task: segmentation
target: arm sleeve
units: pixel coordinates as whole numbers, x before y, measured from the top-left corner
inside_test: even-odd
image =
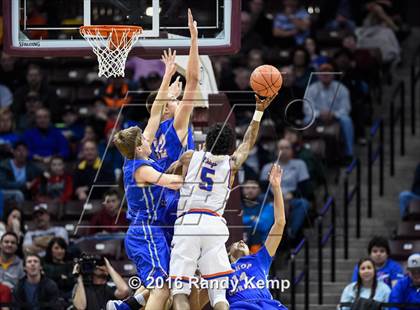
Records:
[[[356,264],[354,268],[352,278],[352,282],[356,282],[357,280],[358,269],[357,264]]]
[[[402,283],[399,281],[393,288],[389,297],[389,303],[398,303],[403,302],[402,296],[403,292]],[[398,308],[387,308],[390,310],[398,310]]]
[[[398,280],[402,279],[404,277],[404,273],[402,268],[401,265],[396,262],[394,262],[394,266],[391,274],[390,275],[390,279],[391,281]]]
[[[343,84],[339,83],[337,85],[338,89],[337,91],[337,95],[335,98],[336,102],[333,102],[334,107],[333,112],[334,116],[338,118],[349,115],[351,108],[350,101],[350,97],[348,89]]]
[[[64,203],[68,202],[71,198],[73,191],[73,180],[71,176],[70,175],[66,175],[65,178],[65,185],[64,190],[62,194],[60,199],[62,203]]]
[[[66,228],[60,227],[62,229],[57,230],[57,237],[61,237],[66,241],[67,245],[69,241],[68,240],[68,232],[64,229]]]
[[[354,292],[353,290],[354,286],[352,282],[351,284],[347,285],[343,291],[340,299],[340,303],[344,303],[353,302],[354,300]],[[344,310],[348,310],[351,308],[347,307],[343,307],[340,309]]]
[[[26,246],[32,245],[32,236],[30,232],[27,232],[24,237],[23,244],[21,245]]]
[[[58,150],[58,154],[65,159],[66,159],[69,157],[70,153],[68,142],[67,140],[59,130],[56,131],[58,146],[57,144]]]
[[[12,181],[9,180],[6,171],[3,170],[5,169],[1,169],[0,172],[0,188],[5,189],[23,190],[25,184],[23,183]]]

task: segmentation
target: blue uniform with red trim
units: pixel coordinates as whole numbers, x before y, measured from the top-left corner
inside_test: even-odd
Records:
[[[181,142],[174,127],[174,117],[165,121],[161,122],[155,136],[152,146],[152,153],[151,157],[162,167],[163,171],[166,171],[172,163],[178,160],[185,151],[190,150],[194,150],[194,145],[193,132],[191,127],[188,128],[187,138],[187,142],[186,146],[182,146]],[[176,215],[179,196],[179,191],[176,191],[168,189],[164,189],[165,208],[159,220],[166,226],[166,230],[168,234],[168,243],[172,239],[173,233],[173,226],[176,220]]]
[[[142,282],[145,286],[156,285],[157,279],[166,280],[168,274],[170,254],[170,250],[160,220],[164,209],[161,204],[163,197],[163,188],[159,186],[155,185],[140,187],[138,186],[134,177],[136,170],[143,166],[149,166],[160,172],[164,171],[158,163],[152,160],[135,159],[131,160],[126,159],[123,167],[124,179],[124,185],[128,207],[127,214],[127,219],[130,224],[125,240],[125,249],[128,256],[136,265],[138,274]]]
[[[266,283],[272,261],[272,258],[264,245],[256,254],[244,256],[231,265],[234,272],[230,277],[230,286],[226,293],[227,299],[230,305],[230,309],[239,310],[255,310],[288,309],[278,301],[273,299],[268,287],[265,286],[261,289],[261,283]]]

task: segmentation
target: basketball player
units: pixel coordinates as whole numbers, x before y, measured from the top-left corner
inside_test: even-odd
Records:
[[[230,286],[226,294],[231,310],[268,310],[281,309],[285,310],[288,309],[278,301],[274,300],[268,288],[257,287],[256,283],[265,283],[268,275],[273,256],[274,256],[281,241],[286,221],[285,218],[284,204],[281,186],[282,171],[279,165],[273,165],[269,178],[270,183],[274,196],[274,223],[271,229],[264,246],[255,254],[251,255],[248,247],[244,241],[235,242],[230,248],[229,255],[234,272],[230,277]],[[195,309],[202,309],[208,302],[208,296],[205,290],[201,290],[199,296]]]
[[[188,23],[191,39],[191,43],[186,74],[186,85],[182,101],[177,100],[182,91],[182,84],[178,79],[170,86],[168,102],[162,116],[162,120],[157,131],[152,145],[153,157],[165,171],[173,162],[179,159],[184,151],[194,149],[193,131],[189,125],[190,119],[194,106],[194,101],[199,81],[199,64],[198,41],[198,35],[197,24],[194,20],[190,9],[188,9]],[[167,234],[168,244],[171,243],[173,232],[173,226],[176,219],[176,210],[179,197],[179,192],[168,189],[164,189],[164,196],[160,200],[164,211],[160,220],[165,227]],[[152,92],[146,100],[146,105],[149,111],[152,105],[157,103],[156,98],[157,92]]]
[[[156,104],[152,105],[151,115],[143,133],[139,127],[132,127],[118,132],[114,138],[114,144],[125,158],[123,169],[125,190],[128,207],[127,218],[130,223],[125,240],[125,247],[127,255],[136,265],[139,276],[144,286],[150,289],[150,296],[146,308],[155,310],[164,309],[166,301],[169,296],[169,291],[166,285],[157,285],[159,281],[164,284],[168,276],[169,258],[169,247],[165,238],[164,232],[158,223],[159,214],[162,209],[157,202],[164,187],[172,189],[179,189],[183,180],[180,176],[164,174],[162,169],[157,162],[149,158],[152,151],[148,141],[152,141],[159,126],[160,116],[166,106],[166,100],[163,100],[167,93],[171,79],[176,70],[175,61],[175,53],[164,51],[162,58],[166,66],[164,77],[156,99]],[[118,303],[111,301],[107,303],[107,309],[116,309]],[[133,309],[139,308],[144,301],[133,299],[138,302]]]
[[[185,182],[180,191],[181,195],[178,205],[178,217],[175,223],[175,232],[173,238],[170,265],[170,277],[181,286],[173,285],[171,291],[174,298],[174,310],[186,310],[190,309],[188,298],[191,292],[191,283],[184,283],[184,281],[189,282],[194,275],[198,266],[202,278],[209,280],[216,285],[226,280],[227,275],[233,272],[228,257],[225,246],[229,233],[226,223],[222,216],[228,198],[235,174],[247,158],[257,139],[260,122],[264,111],[269,105],[275,96],[263,100],[256,96],[256,110],[252,121],[245,134],[243,141],[232,156],[228,155],[234,144],[234,133],[230,127],[218,123],[210,129],[207,135],[205,143],[205,151],[188,151],[181,156],[180,160],[171,165],[169,171],[176,170],[181,166],[185,177]],[[229,305],[226,299],[225,289],[212,287],[208,289],[211,306],[215,309],[228,309]]]

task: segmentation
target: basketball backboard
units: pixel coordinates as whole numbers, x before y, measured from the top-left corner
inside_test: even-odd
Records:
[[[5,33],[4,44],[6,52],[13,55],[30,57],[47,56],[56,57],[93,55],[90,46],[79,34],[79,27],[85,25],[140,25],[144,30],[142,36],[134,48],[133,53],[144,57],[151,56],[160,56],[162,49],[171,47],[177,50],[178,54],[187,54],[189,49],[189,32],[187,24],[187,8],[191,8],[193,15],[198,24],[200,53],[210,55],[235,53],[240,47],[240,0],[209,0],[203,1],[189,0],[39,0],[3,0],[3,11],[5,26]]]

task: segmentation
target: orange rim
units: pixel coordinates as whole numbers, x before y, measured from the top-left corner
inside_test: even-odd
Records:
[[[93,25],[89,26],[80,26],[80,32],[82,35],[93,36],[99,35],[103,37],[107,37],[112,33],[112,39],[113,43],[118,44],[120,40],[124,33],[126,33],[129,40],[133,35],[137,35],[142,34],[143,28],[139,26],[117,25]]]

